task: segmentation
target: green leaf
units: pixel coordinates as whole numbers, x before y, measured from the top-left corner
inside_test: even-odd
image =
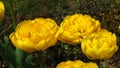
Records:
[[[25,63],[31,64],[32,60],[33,60],[33,56],[31,54],[27,56],[25,60],[27,62]]]
[[[23,50],[19,49],[16,48],[15,54],[16,58],[16,67],[18,68],[22,68],[22,60],[24,56],[25,52]]]
[[[4,52],[4,50],[6,50],[8,45],[10,44],[9,39],[7,36],[4,36],[4,43],[1,39],[0,42],[0,52]]]
[[[3,55],[5,59],[4,58],[5,61],[10,63],[11,64],[15,66],[16,62],[15,55],[15,50],[10,47],[6,49],[5,50],[3,54]]]
[[[32,63],[32,62],[34,58],[32,55],[33,54],[29,54],[25,59],[26,60],[22,62],[24,62],[24,67],[26,68],[30,67],[28,68],[36,68],[35,64]]]
[[[15,68],[13,64],[9,63],[8,64],[8,68]]]
[[[15,66],[16,62],[15,55],[15,50],[10,47],[3,47],[5,45],[0,39],[0,44],[2,44],[3,46],[0,45],[0,54],[4,61],[6,61],[9,65],[9,63]]]
[[[0,52],[4,51],[5,47],[4,48],[5,44],[0,40]]]
[[[4,36],[4,41],[6,46],[9,45],[10,41],[9,43],[9,38],[6,36]]]

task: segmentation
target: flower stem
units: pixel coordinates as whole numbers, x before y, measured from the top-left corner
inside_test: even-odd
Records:
[[[101,61],[100,64],[100,68],[106,68],[105,63],[106,62]]]
[[[16,25],[15,12],[13,5],[13,0],[9,0],[10,4],[10,11],[12,18],[12,23],[14,27],[14,31],[15,31]]]

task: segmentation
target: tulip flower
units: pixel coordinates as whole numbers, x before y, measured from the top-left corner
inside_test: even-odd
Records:
[[[92,18],[88,15],[76,14],[69,16],[65,17],[65,18],[62,22],[60,26],[62,26],[60,27],[64,29],[62,30],[64,30],[62,35],[60,39],[61,41],[66,43],[73,44],[77,44],[81,43],[82,39],[94,32],[98,31],[100,28],[100,22],[99,21]]]
[[[97,59],[102,60],[106,60],[112,57],[113,55],[118,49],[116,38],[116,36],[117,35],[113,34],[105,29],[101,29],[101,30],[97,32],[92,34],[88,37],[84,39],[81,43],[81,47],[83,52],[88,58],[92,60]]]
[[[4,15],[5,10],[3,2],[0,1],[0,20],[2,20]]]
[[[119,28],[120,31],[120,24],[118,28]]]
[[[97,64],[92,62],[86,63],[82,62],[81,60],[77,60],[73,61],[67,60],[69,61],[59,63],[56,68],[98,68]]]
[[[9,37],[10,37],[10,39],[14,46],[27,52],[31,53],[35,51],[45,50],[46,49],[51,46],[55,45],[55,44],[57,41],[59,37],[60,33],[62,33],[62,30],[60,29],[59,28],[54,20],[53,20],[49,18],[46,19],[42,18],[37,18],[33,20],[26,20],[22,22],[21,22],[17,25],[16,30],[15,32],[11,33]]]

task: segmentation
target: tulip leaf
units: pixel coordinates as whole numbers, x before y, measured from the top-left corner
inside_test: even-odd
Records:
[[[32,64],[33,59],[34,59],[32,55],[33,54],[29,54],[26,58],[24,64],[25,68],[27,67],[32,68],[36,68],[34,64]]]
[[[0,55],[6,62],[7,58],[6,60],[7,57],[6,52],[7,54],[6,50],[8,48],[4,46],[7,46],[2,42],[4,41],[0,40]]]
[[[10,42],[9,43],[9,39],[6,35],[4,38],[4,43],[1,39],[0,42],[0,52],[4,52],[5,49],[7,49],[7,45],[8,46]]]
[[[10,41],[9,43],[9,39],[6,35],[4,38],[4,41],[7,46],[8,44],[9,46]]]
[[[5,48],[4,47],[5,44],[0,40],[0,52],[4,51]]]
[[[33,56],[31,54],[27,56],[25,60],[27,62],[25,63],[29,63],[28,64],[32,62]]]
[[[15,59],[16,61],[15,56],[15,52],[12,48],[11,50],[11,47],[6,48],[8,47],[4,48],[3,49],[4,50],[0,51],[0,54],[4,61],[5,61],[9,64],[11,64],[15,66],[16,63]],[[3,46],[0,47],[1,48]],[[0,49],[0,50],[1,50],[1,49]]]
[[[15,66],[13,64],[9,63],[8,64],[8,68],[15,68]]]
[[[10,47],[7,49],[6,50],[4,54],[5,54],[4,58],[5,57],[7,61],[15,66],[16,62],[15,55],[15,50]]]
[[[23,50],[19,49],[16,48],[15,54],[16,58],[16,67],[18,68],[22,68],[22,60],[24,56],[24,52],[25,53]]]

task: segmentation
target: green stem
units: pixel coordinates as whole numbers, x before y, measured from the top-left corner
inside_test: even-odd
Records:
[[[106,62],[101,61],[100,64],[100,68],[106,68],[105,63]]]
[[[16,25],[15,12],[13,5],[13,0],[9,0],[10,4],[10,11],[12,18],[12,22],[14,27],[14,31],[15,31]]]

